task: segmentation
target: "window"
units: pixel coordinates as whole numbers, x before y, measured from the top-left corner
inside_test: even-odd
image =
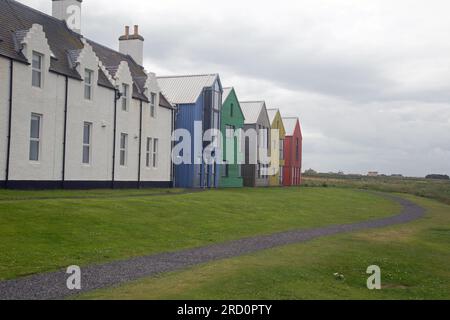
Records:
[[[39,161],[40,157],[41,139],[41,137],[42,115],[34,114],[31,115],[30,134],[30,141],[29,160],[32,161]]]
[[[43,57],[40,53],[33,52],[32,55],[32,86],[39,88],[43,87],[42,86],[42,71]]]
[[[213,115],[213,127],[211,128],[215,129],[219,129],[220,128],[219,117],[219,112],[215,112],[214,110]]]
[[[127,84],[123,84],[122,91],[122,110],[124,111],[128,111],[128,107],[129,93],[129,86]]]
[[[122,133],[121,132],[120,147],[120,166],[126,166],[127,164],[127,157],[128,139],[128,134]]]
[[[233,108],[234,110],[234,104],[231,104],[230,109],[230,116],[233,117],[234,112]]]
[[[85,164],[90,164],[91,162],[91,149],[92,129],[92,123],[86,122],[84,122],[83,131],[83,138],[82,159],[82,163]]]
[[[84,96],[86,100],[91,100],[92,98],[92,93],[93,75],[93,71],[86,69],[85,72],[85,78],[84,82],[85,82],[84,92]]]
[[[152,138],[147,138],[146,151],[146,167],[149,168],[151,167],[151,163],[152,149]]]
[[[298,162],[299,158],[299,152],[300,154],[299,147],[299,140],[297,137],[296,142],[296,159]]]
[[[155,93],[151,93],[150,98],[150,114],[152,118],[155,118],[156,116],[156,95]]]
[[[280,142],[279,150],[280,154],[280,160],[284,160],[284,140],[281,139]]]
[[[283,183],[283,172],[284,174],[283,170],[284,170],[283,166],[280,166],[279,173],[279,184],[282,185]]]
[[[154,139],[153,142],[153,167],[156,168],[157,168],[158,164],[158,145],[159,141],[158,139]]]

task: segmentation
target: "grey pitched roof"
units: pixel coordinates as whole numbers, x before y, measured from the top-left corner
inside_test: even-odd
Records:
[[[83,45],[78,34],[71,31],[63,21],[59,20],[13,0],[0,0],[0,40],[0,55],[19,61],[27,63],[28,62],[20,51],[16,51],[14,36],[18,42],[34,24],[40,24],[43,28],[48,40],[51,51],[54,53],[55,57],[51,59],[50,71],[60,73],[76,79],[81,79],[80,75],[74,69],[70,68],[67,56],[67,51],[72,50],[82,49]]]
[[[224,103],[232,91],[234,89],[231,87],[226,87],[228,88],[223,88],[222,101]]]
[[[257,123],[261,113],[262,112],[265,105],[265,101],[249,101],[245,102],[240,102],[240,105],[244,115],[245,119],[245,124],[253,124]]]
[[[46,35],[51,50],[54,56],[51,59],[50,70],[63,75],[80,80],[83,80],[74,67],[73,63],[84,46],[81,35],[70,30],[64,21],[55,18],[18,2],[13,0],[0,0],[0,55],[19,61],[26,63],[28,62],[21,52],[17,50],[17,42],[21,41],[33,24],[38,24],[42,26]],[[127,61],[130,68],[134,83],[133,88],[133,97],[142,100],[149,101],[143,92],[143,85],[146,82],[141,79],[147,77],[143,67],[138,65],[130,56],[122,54],[92,41],[87,40],[98,57],[111,75],[114,75],[121,61]],[[99,85],[110,88],[114,88],[104,73],[99,68]]]
[[[158,83],[161,89],[164,94],[172,104],[195,104],[202,93],[204,88],[212,86],[219,77],[219,74],[206,74],[204,75],[196,75],[174,76],[157,77]]]
[[[273,123],[275,119],[276,114],[279,112],[279,109],[267,109],[268,116],[271,124],[273,124]]]
[[[292,117],[290,118],[283,118],[283,123],[286,131],[286,135],[291,136],[293,136],[297,125],[297,122],[300,120],[297,118]]]
[[[91,40],[87,40],[88,44],[92,46],[93,50],[98,57],[102,62],[105,67],[112,76],[115,76],[119,66],[122,61],[127,62],[134,82],[133,87],[133,98],[148,101],[148,99],[144,93],[144,88],[147,77],[147,75],[143,67],[136,63],[134,59],[130,55],[125,55],[107,47],[97,43]]]

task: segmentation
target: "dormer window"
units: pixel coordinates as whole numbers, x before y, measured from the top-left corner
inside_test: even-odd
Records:
[[[156,93],[151,93],[150,96],[150,114],[152,118],[156,118]]]
[[[128,111],[129,92],[129,86],[127,84],[123,84],[122,87],[122,110],[124,111]]]
[[[90,69],[85,69],[85,85],[84,96],[86,100],[92,100],[92,93],[93,75],[93,71],[89,70]]]
[[[32,56],[32,86],[34,87],[41,88],[42,86],[42,71],[43,57],[42,55],[38,53],[33,51]]]

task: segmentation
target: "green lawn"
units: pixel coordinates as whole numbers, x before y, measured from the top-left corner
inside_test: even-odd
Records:
[[[450,206],[431,200],[423,199],[412,196],[403,196],[428,209],[426,218],[409,224],[382,229],[319,239],[308,243],[288,246],[270,250],[247,256],[211,263],[180,272],[171,273],[139,281],[116,288],[97,291],[78,297],[85,299],[450,299]],[[381,266],[383,287],[382,291],[369,291],[366,286],[367,276],[365,272],[369,265]],[[305,194],[316,194],[320,197],[327,193],[326,189],[302,189]],[[335,278],[334,273],[342,274],[345,278],[341,280]],[[330,193],[346,191],[333,189]]]
[[[0,279],[9,279],[31,274],[54,270],[71,265],[83,265],[206,245],[259,234],[266,234],[300,228],[307,228],[372,219],[377,217],[393,215],[399,212],[399,206],[375,195],[354,190],[305,188],[276,188],[272,189],[242,189],[222,190],[163,196],[155,194],[168,192],[164,190],[90,191],[65,191],[31,192],[0,191]]]
[[[0,190],[0,206],[2,201],[21,200],[34,200],[57,199],[72,199],[101,198],[124,197],[155,195],[168,194],[166,195],[179,194],[185,192],[192,192],[191,190],[175,189],[160,189],[157,188],[153,189],[118,189],[114,190],[108,189],[82,190],[72,191],[74,190],[62,190],[40,191],[10,190]]]

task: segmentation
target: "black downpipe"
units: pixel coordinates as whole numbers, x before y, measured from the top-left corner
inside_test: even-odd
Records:
[[[175,165],[171,159],[172,164],[171,167],[171,172],[172,188],[175,188],[176,184],[175,169]],[[174,108],[172,110],[172,115],[171,132],[171,136],[172,138],[175,130],[175,128],[176,112]],[[174,142],[171,138],[171,158],[173,154],[172,153],[175,146],[175,140]]]
[[[114,189],[115,187],[115,176],[116,156],[116,141],[117,121],[117,102],[120,98],[121,94],[120,93],[116,88],[114,91],[114,109],[113,138],[113,152],[112,159],[113,157],[112,170],[112,179],[111,188]]]
[[[5,177],[5,187],[8,188],[9,182],[10,159],[11,143],[11,136],[12,128],[11,130],[12,123],[13,91],[13,79],[14,81],[13,74],[13,63],[14,63],[13,59],[10,59],[10,77],[9,98],[9,108],[8,125],[7,146],[6,172]]]
[[[65,188],[66,172],[66,153],[67,133],[67,127],[68,107],[68,76],[65,76],[65,97],[64,112],[63,143],[63,149],[62,170],[62,186],[63,190]]]
[[[141,99],[140,104],[140,110],[139,129],[139,142],[138,161],[138,181],[137,188],[140,188],[141,184],[141,162],[142,142],[142,124],[143,108],[143,104]]]

